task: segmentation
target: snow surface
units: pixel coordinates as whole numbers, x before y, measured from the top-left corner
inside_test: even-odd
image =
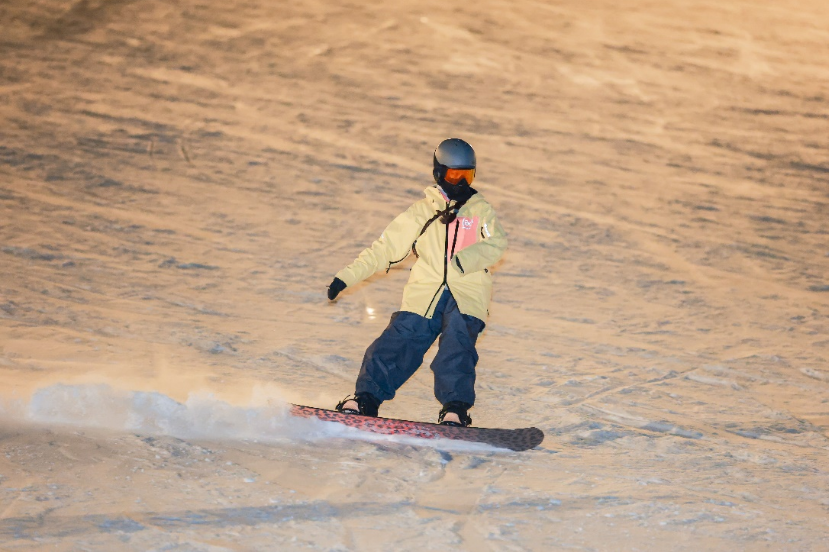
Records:
[[[829,6],[824,2],[714,1],[548,2],[489,0],[478,2],[210,2],[11,0],[0,5],[0,495],[0,547],[4,550],[712,550],[829,550],[829,242],[829,70]],[[330,279],[430,184],[432,149],[448,135],[469,139],[481,160],[476,185],[496,208],[511,239],[507,256],[495,269],[495,297],[480,348],[475,424],[492,427],[539,426],[548,437],[535,451],[513,453],[465,444],[378,438],[327,423],[285,417],[287,402],[330,407],[351,390],[363,352],[398,307],[409,264],[350,289],[332,304],[323,296]],[[434,421],[438,411],[426,366],[381,410],[385,416]]]

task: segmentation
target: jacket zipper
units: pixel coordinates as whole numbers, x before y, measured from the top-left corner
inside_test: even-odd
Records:
[[[443,280],[438,289],[435,293],[425,313],[427,315],[438,295],[445,286],[448,290],[448,280],[447,282],[448,274],[449,250],[448,242],[449,238],[449,224],[445,224],[445,238],[444,261],[444,275]],[[456,225],[453,242],[452,255],[454,254],[458,231],[459,227],[459,223]]]

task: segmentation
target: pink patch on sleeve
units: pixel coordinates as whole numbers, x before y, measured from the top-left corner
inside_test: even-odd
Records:
[[[449,233],[450,239],[454,236],[457,227],[457,237],[454,243],[454,253],[457,253],[467,247],[477,242],[478,236],[478,227],[479,221],[478,217],[459,217],[449,225]],[[449,251],[452,251],[452,246]]]

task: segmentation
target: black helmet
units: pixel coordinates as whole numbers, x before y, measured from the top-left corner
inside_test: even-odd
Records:
[[[468,143],[461,139],[455,138],[451,138],[443,141],[436,149],[434,153],[434,160],[435,164],[454,169],[476,169],[476,158],[474,150]]]
[[[433,158],[433,174],[435,181],[444,191],[450,199],[457,199],[470,195],[475,192],[471,190],[470,185],[475,176],[476,166],[476,156],[472,147],[462,139],[452,138],[444,140],[436,149]]]

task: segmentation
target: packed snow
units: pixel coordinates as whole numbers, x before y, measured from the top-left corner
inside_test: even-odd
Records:
[[[177,2],[114,0],[9,0],[0,7],[0,496],[0,547],[4,550],[354,550],[815,551],[829,549],[829,200],[829,71],[829,4],[808,0],[790,6],[768,0],[634,2],[438,1]],[[471,444],[380,436],[286,414],[289,402],[329,408],[351,391],[363,353],[398,307],[411,260],[327,300],[324,287],[431,183],[432,152],[442,138],[466,138],[478,152],[477,187],[497,211],[511,244],[494,271],[494,298],[482,338],[473,424],[483,427],[539,427],[547,436],[541,447],[520,454]],[[428,362],[380,411],[383,416],[435,422],[437,413]]]

